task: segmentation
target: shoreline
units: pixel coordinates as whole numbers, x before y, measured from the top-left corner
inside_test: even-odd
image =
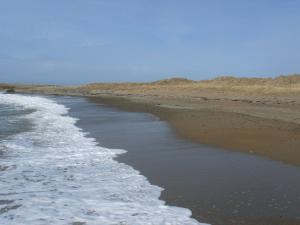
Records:
[[[151,90],[142,89],[143,85],[139,84],[130,84],[125,91],[119,87],[107,89],[86,89],[85,86],[79,87],[66,87],[34,86],[30,87],[24,86],[15,86],[16,93],[32,93],[56,95],[77,96],[86,97],[94,101],[100,101],[105,104],[129,111],[145,112],[153,114],[170,125],[179,136],[198,143],[219,147],[228,150],[237,151],[250,154],[254,154],[265,157],[292,165],[300,166],[300,98],[298,94],[286,95],[252,95],[239,92],[224,91],[213,89],[203,89],[199,90],[195,93],[189,89],[185,89],[180,86],[165,85],[155,86],[151,85]],[[130,86],[136,88],[131,91]]]
[[[102,103],[128,111],[143,112],[150,113],[167,122],[174,130],[177,135],[197,143],[209,145],[222,148],[226,150],[231,150],[263,156],[289,164],[299,166],[300,164],[300,125],[294,123],[268,118],[263,118],[235,112],[227,112],[211,109],[202,109],[174,107],[166,107],[147,102],[130,101],[130,99],[114,97],[98,97],[87,97],[93,101],[98,101]]]
[[[79,127],[89,132],[91,136],[104,146],[114,149],[124,148],[130,150],[126,154],[118,156],[118,161],[132,166],[143,174],[152,183],[166,189],[160,197],[169,204],[192,209],[193,217],[202,221],[212,221],[212,224],[235,224],[236,218],[242,224],[248,225],[257,224],[262,221],[266,224],[295,224],[299,222],[293,209],[297,208],[299,166],[289,166],[279,162],[249,154],[242,154],[237,152],[225,151],[205,145],[194,144],[173,134],[198,142],[199,129],[209,129],[202,123],[206,123],[215,129],[226,128],[226,122],[230,129],[235,128],[232,133],[237,138],[243,137],[238,131],[252,128],[251,124],[262,129],[257,135],[276,130],[279,136],[291,142],[291,130],[297,128],[297,124],[271,119],[262,118],[235,113],[230,113],[209,108],[203,109],[183,107],[178,99],[163,103],[156,104],[154,100],[162,102],[161,97],[153,100],[146,99],[133,99],[117,96],[93,96],[76,94],[91,103],[77,106],[80,110],[82,119],[79,120]],[[157,118],[147,124],[141,119],[135,119],[130,115],[147,118],[147,115],[139,112],[151,113]],[[102,114],[99,106],[108,111],[107,118]],[[284,154],[279,150],[279,157],[286,155],[290,156],[294,154]],[[234,139],[228,139],[230,143],[239,143]],[[111,110],[124,113],[110,114]],[[283,142],[282,146],[287,147],[290,143]],[[213,136],[214,143],[217,138],[224,137],[220,136]],[[215,135],[218,131],[212,130],[210,134]],[[57,95],[67,95],[60,93],[50,93]],[[283,141],[275,139],[277,144]],[[269,136],[274,139],[274,132]],[[281,136],[284,132],[289,136]],[[70,94],[66,96],[75,96],[75,94]],[[289,161],[288,164],[297,165]],[[177,129],[184,134],[179,134]],[[255,130],[250,130],[252,135]],[[105,122],[100,124],[103,118]],[[263,143],[259,139],[257,143]],[[95,110],[98,106],[100,111]],[[79,112],[75,108],[75,113]],[[135,140],[139,136],[139,141]],[[153,149],[155,145],[159,147]],[[187,137],[183,135],[192,135]],[[126,111],[137,112],[131,113]],[[245,137],[249,140],[249,136]],[[201,139],[200,143],[204,143]]]

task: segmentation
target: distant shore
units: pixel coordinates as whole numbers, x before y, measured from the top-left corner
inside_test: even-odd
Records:
[[[133,111],[149,112],[168,122],[174,129],[178,135],[194,141],[237,151],[260,155],[294,165],[300,165],[300,74],[290,76],[282,76],[274,79],[221,77],[213,80],[196,82],[180,78],[171,79],[148,83],[91,84],[80,86],[72,86],[26,85],[0,85],[3,89],[8,88],[21,93],[36,93],[62,95],[86,96],[97,101],[126,110]]]

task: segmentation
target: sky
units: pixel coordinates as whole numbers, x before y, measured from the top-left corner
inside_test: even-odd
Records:
[[[222,75],[249,76],[265,77],[300,72],[300,0],[152,0],[0,0],[0,82],[63,84],[79,84],[91,82],[151,81],[171,77],[184,77],[196,80],[207,79]]]

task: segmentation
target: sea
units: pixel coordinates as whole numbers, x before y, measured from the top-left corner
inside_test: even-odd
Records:
[[[64,224],[81,225],[85,224],[106,225],[197,225],[202,224],[191,217],[191,211],[186,208],[167,205],[160,197],[163,188],[151,184],[145,176],[129,165],[119,162],[115,158],[119,155],[127,152],[123,149],[114,149],[101,146],[95,139],[76,125],[78,119],[69,114],[69,108],[52,97],[0,93],[0,225],[13,224],[19,225]]]

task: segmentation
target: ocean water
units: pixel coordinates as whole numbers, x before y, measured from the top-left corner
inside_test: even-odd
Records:
[[[150,184],[148,180],[136,170],[126,164],[117,162],[114,158],[119,154],[126,153],[121,149],[110,149],[99,146],[95,139],[87,136],[89,135],[76,126],[77,119],[68,115],[68,108],[63,105],[45,97],[4,94],[0,94],[0,224],[32,224],[81,224],[114,225],[197,225],[202,224],[191,218],[191,210],[167,205],[159,198],[163,188]]]

